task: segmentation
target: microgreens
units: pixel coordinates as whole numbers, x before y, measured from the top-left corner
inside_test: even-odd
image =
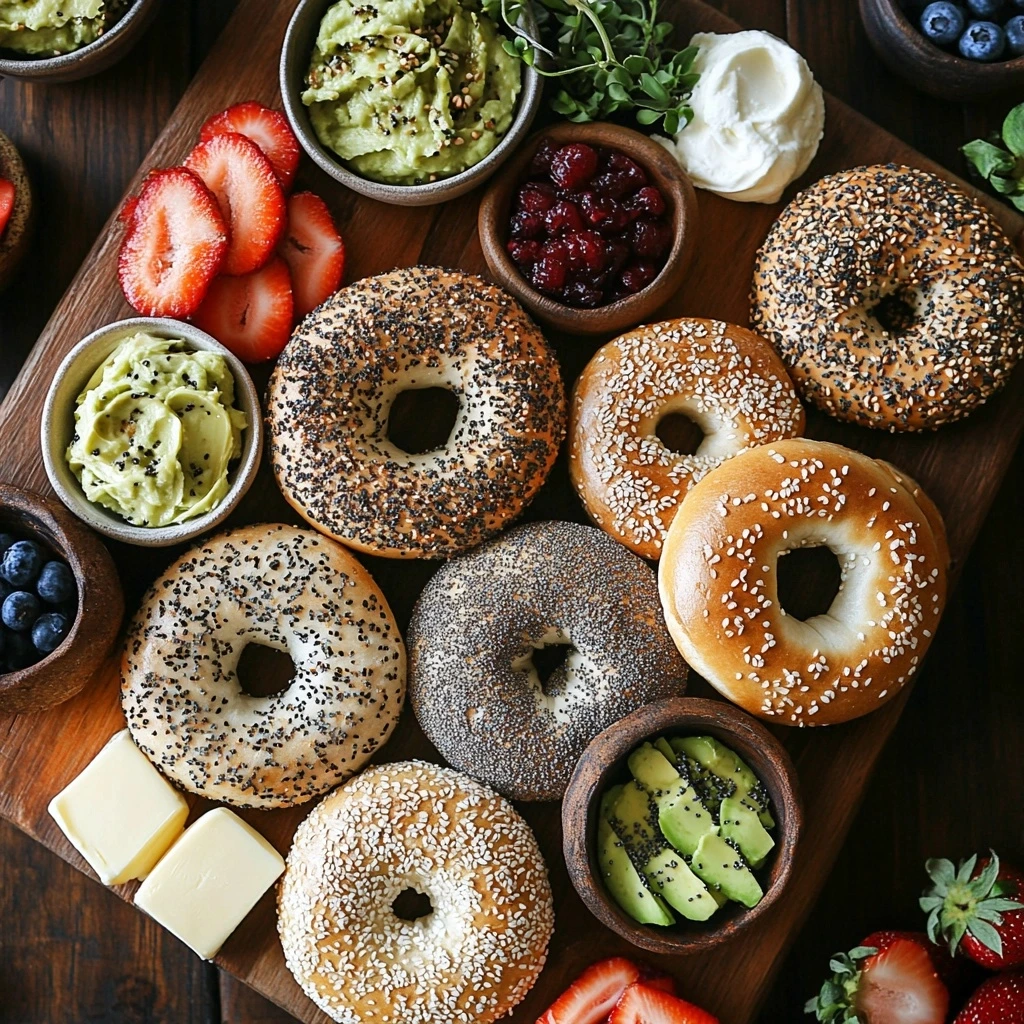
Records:
[[[1019,210],[1024,211],[1024,104],[1020,104],[1011,110],[1004,120],[1000,134],[994,134],[990,140],[976,139],[962,147],[962,151],[977,173],[989,183],[995,191],[1003,195]]]
[[[697,50],[694,46],[679,50],[665,45],[675,26],[657,19],[657,0],[540,0],[534,8],[539,38],[534,38],[523,25],[524,0],[483,0],[485,13],[504,23],[513,35],[503,43],[504,50],[538,71],[542,76],[560,80],[560,87],[549,100],[553,110],[573,122],[584,122],[607,118],[619,112],[632,111],[641,126],[653,126],[661,122],[665,132],[673,134],[688,124],[693,115],[687,101],[699,76],[691,70]]]

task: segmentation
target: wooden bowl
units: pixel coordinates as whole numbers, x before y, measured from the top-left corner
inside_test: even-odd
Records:
[[[697,203],[693,185],[674,157],[662,145],[631,129],[603,122],[580,124],[561,122],[533,135],[490,185],[479,207],[478,231],[484,258],[493,277],[541,321],[567,333],[584,334],[617,333],[647,320],[678,290],[690,265],[696,238]],[[512,201],[517,188],[526,177],[526,170],[543,138],[559,144],[582,142],[620,150],[638,162],[665,196],[675,240],[665,265],[652,283],[634,295],[594,309],[582,309],[568,306],[532,288],[506,252]]]
[[[687,955],[705,951],[728,940],[753,923],[778,900],[789,878],[803,819],[796,772],[789,755],[769,731],[748,714],[723,701],[682,697],[668,699],[643,707],[602,732],[588,745],[577,765],[566,792],[562,807],[563,851],[570,878],[580,897],[597,919],[634,945],[657,954]],[[767,789],[776,826],[773,834],[776,844],[765,865],[756,871],[765,893],[759,904],[749,909],[730,901],[706,922],[680,922],[669,928],[639,924],[621,909],[610,895],[601,879],[596,858],[596,837],[600,798],[607,788],[630,778],[625,759],[637,746],[660,735],[713,735],[737,753],[750,767]]]
[[[515,115],[507,133],[487,156],[462,172],[436,181],[417,185],[394,185],[373,181],[350,170],[334,152],[322,145],[311,123],[306,106],[300,101],[304,81],[322,17],[333,0],[300,0],[288,25],[282,47],[279,68],[280,89],[286,115],[302,147],[314,162],[328,175],[359,194],[390,204],[410,207],[433,205],[460,197],[490,177],[504,161],[508,159],[529,129],[539,109],[542,96],[542,82],[535,69],[523,65],[520,91]],[[522,15],[527,29],[536,32],[536,24],[527,4]]]
[[[11,140],[0,131],[0,177],[10,180],[15,185],[15,205],[6,228],[0,238],[0,291],[8,285],[29,246],[34,208],[30,183],[22,158]]]
[[[0,77],[9,77],[41,82],[57,83],[74,81],[97,73],[116,63],[135,45],[158,11],[161,0],[137,0],[113,26],[95,41],[68,53],[42,58],[19,56],[14,51],[0,49]]]
[[[1006,91],[1020,91],[1024,84],[1024,56],[988,63],[970,61],[940,48],[927,39],[911,21],[896,0],[858,0],[864,26],[872,46],[889,69],[920,91],[939,98],[954,101],[974,100]]]
[[[0,483],[0,527],[38,541],[66,562],[74,575],[78,588],[78,606],[75,620],[68,635],[57,649],[35,664],[20,670],[0,675],[0,712],[15,713],[40,711],[69,699],[81,690],[103,663],[116,640],[124,610],[122,591],[113,561],[100,540],[60,505],[37,494]]]

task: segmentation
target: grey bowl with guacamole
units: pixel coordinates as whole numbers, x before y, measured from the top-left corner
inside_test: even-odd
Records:
[[[188,540],[217,526],[237,505],[257,473],[262,449],[262,419],[257,392],[243,364],[218,342],[191,325],[169,319],[135,318],[102,327],[72,349],[58,368],[46,398],[41,425],[43,460],[50,481],[64,505],[95,529],[113,539],[144,546],[164,546]]]
[[[539,106],[541,91],[539,75],[502,50],[503,37],[496,24],[482,13],[477,0],[302,0],[289,24],[282,51],[280,71],[285,110],[302,145],[314,161],[331,176],[366,196],[400,205],[428,205],[461,196],[492,174],[527,132]]]

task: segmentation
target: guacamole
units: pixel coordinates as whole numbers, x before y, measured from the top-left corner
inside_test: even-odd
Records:
[[[241,455],[241,433],[247,426],[245,414],[235,407],[235,382],[225,358],[215,353],[191,350],[181,340],[160,338],[141,332],[122,342],[94,373],[77,399],[75,412],[76,430],[65,457],[89,500],[106,507],[136,526],[158,527],[191,519],[214,509],[229,491],[228,466]]]
[[[96,40],[124,13],[132,0],[0,0],[0,47],[34,57],[41,58],[70,52]]]
[[[502,50],[503,37],[493,21],[481,13],[473,0],[368,0],[362,3],[342,0],[330,6],[322,20],[302,97],[319,140],[360,175],[383,183],[413,185],[456,174],[479,162],[492,151],[511,124],[517,96],[521,88],[520,61]]]

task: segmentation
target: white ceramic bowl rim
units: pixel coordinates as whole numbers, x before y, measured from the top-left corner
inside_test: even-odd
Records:
[[[78,342],[65,356],[54,375],[48,391],[41,420],[40,437],[44,466],[50,482],[59,498],[69,510],[98,532],[119,541],[150,547],[167,546],[191,539],[218,525],[231,513],[250,486],[259,468],[263,441],[262,413],[255,385],[242,362],[220,343],[191,324],[168,318],[134,317],[105,325]],[[236,384],[236,403],[246,414],[248,426],[243,434],[241,455],[229,473],[230,488],[220,503],[204,515],[183,522],[162,527],[139,527],[129,523],[112,511],[88,500],[64,456],[74,429],[74,401],[91,375],[122,340],[141,330],[162,337],[179,339],[196,349],[214,352],[224,357],[230,368]]]

